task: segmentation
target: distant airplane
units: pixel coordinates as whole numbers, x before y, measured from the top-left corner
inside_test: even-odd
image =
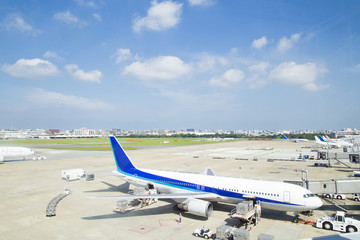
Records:
[[[285,141],[286,140],[292,141],[295,142],[299,142],[310,141],[307,139],[297,139],[287,138],[283,133],[282,136]]]
[[[91,197],[92,198],[105,198],[138,199],[150,198],[159,199],[173,199],[178,203],[177,207],[186,210],[191,214],[206,217],[211,215],[213,208],[212,202],[222,202],[236,204],[245,199],[257,200],[261,202],[261,207],[274,210],[295,212],[295,221],[298,216],[298,212],[312,210],[322,206],[322,201],[308,190],[299,186],[287,183],[245,179],[215,176],[212,171],[208,171],[208,174],[195,174],[166,171],[141,169],[134,166],[117,140],[114,136],[110,136],[110,140],[114,155],[117,168],[114,172],[124,180],[138,187],[143,187],[147,189],[155,189],[158,194],[146,195],[129,195],[119,196]]]
[[[353,146],[353,143],[351,143],[343,139],[331,139],[327,136],[322,136],[323,140],[331,142],[334,142],[343,147],[345,147],[349,146],[349,147]]]
[[[35,154],[34,153],[34,151],[28,148],[22,147],[0,147],[0,162],[4,161],[4,158],[7,157],[23,157],[27,156]]]
[[[324,138],[323,137],[319,135],[318,138],[316,135],[315,138],[316,142],[320,144],[328,146],[343,147],[353,146],[353,144],[342,140],[324,140]]]

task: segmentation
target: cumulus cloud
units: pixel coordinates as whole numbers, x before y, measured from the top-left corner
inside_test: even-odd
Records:
[[[46,60],[36,58],[34,59],[20,59],[14,64],[13,65],[7,64],[2,65],[1,68],[2,71],[14,77],[27,78],[49,77],[57,75],[59,71],[58,70],[56,66],[52,63]]]
[[[101,82],[102,75],[101,71],[97,70],[95,70],[88,72],[84,72],[83,70],[79,69],[78,65],[74,64],[69,64],[64,67],[71,76],[80,80],[92,82],[102,83]]]
[[[116,58],[116,63],[120,63],[128,60],[131,59],[132,54],[131,53],[130,49],[127,49],[119,48],[113,56],[114,57]]]
[[[57,52],[53,51],[46,51],[43,55],[44,58],[51,59],[61,60],[63,59]]]
[[[2,21],[1,26],[6,29],[9,30],[16,30],[22,32],[28,32],[36,35],[37,34],[41,32],[29,24],[18,14],[10,14]]]
[[[196,64],[198,69],[202,72],[213,70],[215,67],[220,66],[225,66],[229,64],[229,60],[226,58],[221,56],[217,56],[206,54],[208,53],[204,53],[197,57],[200,58]]]
[[[156,1],[152,1],[151,4],[152,6],[148,9],[147,16],[142,18],[136,18],[133,22],[133,30],[138,33],[139,33],[144,29],[159,31],[163,31],[175,26],[179,23],[183,4],[170,1],[164,1],[159,3]]]
[[[287,84],[292,84],[299,85],[305,89],[311,91],[319,91],[329,86],[327,85],[318,85],[316,82],[320,76],[321,76],[329,71],[326,68],[315,63],[298,64],[294,62],[283,62],[277,66],[270,72],[269,77],[272,80]]]
[[[161,56],[149,59],[143,62],[137,61],[125,67],[123,74],[133,76],[141,80],[147,81],[158,82],[162,82],[176,79],[190,73],[192,68],[191,69],[191,65],[185,63],[177,57],[173,56]]]
[[[211,86],[228,87],[229,87],[237,83],[243,79],[244,79],[245,75],[241,70],[231,69],[229,70],[227,70],[222,76],[218,77],[214,77],[210,79],[209,83]]]
[[[253,40],[253,43],[252,41],[251,47],[256,49],[260,49],[267,45],[267,40],[266,36],[262,36],[261,38]]]
[[[44,105],[54,107],[64,107],[66,108],[80,110],[105,111],[115,109],[112,105],[102,101],[94,99],[90,99],[61,93],[49,91],[43,89],[37,88],[32,90],[32,91],[28,93],[29,100],[39,105]]]
[[[290,49],[294,46],[294,44],[298,42],[302,34],[303,33],[295,33],[297,34],[292,34],[290,38],[288,38],[284,37],[280,39],[277,46],[277,50],[280,52],[284,52]]]
[[[200,6],[207,6],[213,4],[213,0],[188,0],[190,5],[193,6],[197,5]]]
[[[257,73],[265,74],[267,70],[271,65],[270,63],[266,62],[259,62],[261,63],[250,65],[248,68],[249,70],[253,72],[259,72]]]
[[[86,22],[81,20],[77,17],[74,15],[68,10],[69,11],[63,12],[59,12],[54,14],[54,18],[57,20],[64,22],[67,24],[81,28],[87,24]]]

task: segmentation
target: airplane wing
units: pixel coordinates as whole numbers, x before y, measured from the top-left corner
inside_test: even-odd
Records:
[[[142,199],[146,198],[157,199],[182,199],[193,198],[210,199],[214,198],[219,197],[218,195],[210,193],[203,193],[199,192],[201,193],[189,193],[169,194],[161,194],[141,195],[131,195],[111,196],[90,196],[87,198],[100,199]]]

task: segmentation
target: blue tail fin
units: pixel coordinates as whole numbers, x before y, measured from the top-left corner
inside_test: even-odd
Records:
[[[327,141],[324,141],[324,140],[319,134],[318,138],[319,136],[320,141],[325,142]]]
[[[126,172],[131,172],[134,170],[136,170],[136,168],[132,163],[126,154],[122,147],[114,136],[109,136],[112,147],[115,160],[117,167],[117,169]]]
[[[283,139],[287,139],[285,140],[289,139],[283,134],[282,135]]]

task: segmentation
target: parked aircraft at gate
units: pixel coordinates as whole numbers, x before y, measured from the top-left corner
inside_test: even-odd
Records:
[[[322,201],[308,190],[299,186],[287,183],[235,178],[206,175],[142,169],[135,167],[115,137],[110,136],[110,140],[114,155],[117,168],[116,173],[126,181],[136,186],[151,189],[156,189],[158,194],[152,195],[127,195],[123,196],[95,197],[93,198],[112,198],[135,199],[151,198],[164,199],[173,199],[178,203],[178,207],[188,211],[192,214],[205,217],[210,217],[213,207],[211,202],[221,202],[237,204],[244,199],[253,199],[261,202],[262,208],[284,211],[290,211],[297,212],[311,210],[318,208],[322,205]]]

